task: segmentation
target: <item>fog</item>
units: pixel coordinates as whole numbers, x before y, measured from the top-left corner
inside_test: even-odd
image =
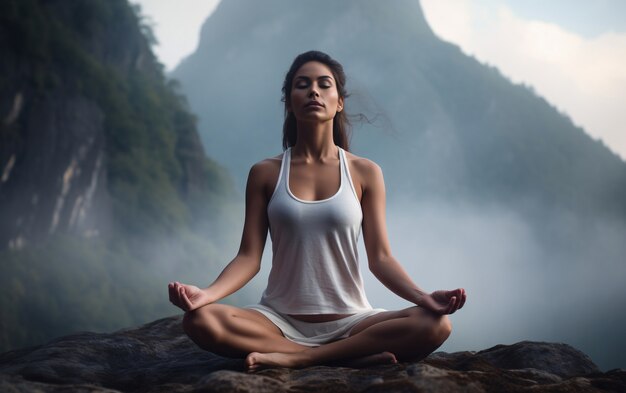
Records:
[[[387,221],[389,238],[394,256],[404,267],[417,285],[428,292],[440,289],[466,288],[468,298],[464,307],[451,316],[454,332],[439,350],[449,352],[470,350],[477,351],[499,344],[512,344],[523,340],[567,343],[586,353],[604,370],[626,366],[626,341],[623,336],[626,320],[623,312],[626,301],[625,275],[626,231],[624,224],[607,220],[587,223],[565,212],[545,212],[545,221],[550,223],[545,232],[562,233],[561,242],[539,236],[535,225],[527,217],[501,206],[479,206],[443,203],[437,200],[418,204],[397,200],[387,208]],[[359,244],[359,255],[367,294],[372,306],[394,310],[413,306],[409,302],[397,296],[381,284],[368,270],[365,250],[362,237]],[[271,265],[271,241],[268,236],[261,272],[244,289],[259,300]]]

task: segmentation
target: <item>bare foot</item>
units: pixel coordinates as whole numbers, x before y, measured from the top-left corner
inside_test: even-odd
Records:
[[[252,352],[246,357],[245,362],[248,372],[252,372],[271,367],[282,367],[297,368],[306,367],[303,357],[298,353],[266,353]]]
[[[306,357],[302,356],[302,353],[264,353],[252,352],[246,358],[245,362],[248,372],[254,372],[273,367],[301,368],[307,366]],[[398,362],[394,354],[390,352],[382,352],[380,353],[352,359],[331,362],[330,365],[356,368],[360,368],[385,364],[394,364]]]
[[[336,364],[340,366],[356,368],[360,368],[384,364],[395,364],[398,362],[394,354],[390,352],[382,352],[380,353],[366,356],[353,359],[338,361]]]

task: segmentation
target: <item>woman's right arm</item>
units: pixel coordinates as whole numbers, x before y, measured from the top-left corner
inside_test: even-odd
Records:
[[[268,162],[260,162],[252,166],[249,173],[246,187],[244,228],[239,250],[236,256],[223,270],[214,282],[204,289],[175,282],[169,284],[170,301],[185,311],[189,311],[211,303],[216,302],[240,289],[254,277],[260,270],[261,259],[267,236],[268,227],[266,187],[268,175]]]

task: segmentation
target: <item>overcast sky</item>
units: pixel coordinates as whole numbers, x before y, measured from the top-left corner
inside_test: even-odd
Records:
[[[626,0],[421,0],[425,15],[434,32],[444,40],[457,44],[466,53],[485,63],[495,66],[514,82],[527,84],[595,138],[600,139],[614,152],[626,160],[626,7]],[[145,15],[152,19],[159,45],[154,49],[169,72],[185,57],[195,51],[201,26],[221,0],[130,0],[141,5]]]

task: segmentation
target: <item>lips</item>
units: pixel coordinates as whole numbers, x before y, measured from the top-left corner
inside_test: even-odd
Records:
[[[313,106],[317,106],[321,107],[325,106],[321,103],[316,101],[312,101],[308,103],[305,107]]]

